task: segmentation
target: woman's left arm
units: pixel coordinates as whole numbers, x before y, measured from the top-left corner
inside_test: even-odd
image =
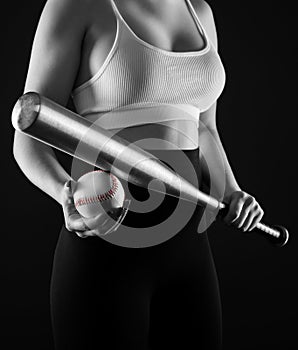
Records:
[[[229,209],[227,214],[223,219],[227,224],[231,224],[245,231],[251,231],[261,219],[264,213],[262,208],[253,196],[242,190],[235,178],[223,146],[215,123],[216,107],[216,102],[214,105],[200,116],[199,139],[200,153],[202,153],[207,163],[201,162],[202,172],[209,173],[212,178],[212,184],[214,185],[219,196],[223,196],[223,202],[229,204]],[[224,168],[222,171],[222,165]],[[204,166],[209,168],[204,168]]]
[[[223,220],[227,223],[242,229],[242,231],[250,231],[254,228],[264,215],[264,211],[254,197],[241,189],[235,178],[220,138],[216,124],[216,101],[209,109],[200,115],[199,140],[200,152],[202,152],[207,163],[201,162],[201,167],[208,166],[208,169],[202,169],[203,173],[206,171],[212,178],[212,182],[215,186],[216,190],[220,197],[222,196],[224,202],[228,204],[229,208],[228,212]],[[194,7],[204,26],[211,41],[216,49],[218,43],[215,23],[212,11],[210,7],[205,1],[197,0],[192,0]],[[225,168],[222,170],[221,164]]]

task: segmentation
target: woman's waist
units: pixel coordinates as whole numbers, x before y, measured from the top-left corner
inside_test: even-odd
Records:
[[[110,132],[142,148],[149,150],[159,149],[162,150],[173,150],[177,149],[184,150],[190,150],[197,149],[199,145],[198,129],[195,121],[189,120],[176,120],[161,121],[157,123],[147,123],[139,125],[109,129]]]
[[[91,111],[82,115],[88,120],[106,129],[131,142],[139,142],[141,147],[149,149],[196,149],[198,146],[198,133],[200,110],[195,106],[188,104],[170,104],[150,103],[147,105],[129,105],[109,111],[103,112]]]

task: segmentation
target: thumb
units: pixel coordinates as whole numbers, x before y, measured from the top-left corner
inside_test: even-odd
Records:
[[[67,180],[64,184],[63,192],[63,196],[64,200],[68,200],[73,198],[72,187],[73,187],[72,183],[75,182],[71,179]]]
[[[64,186],[66,189],[70,189],[71,187],[71,179],[70,179],[66,181],[64,185]]]
[[[73,188],[74,190],[76,183],[73,179],[70,179],[66,181],[64,185],[65,189],[68,191],[69,191]]]

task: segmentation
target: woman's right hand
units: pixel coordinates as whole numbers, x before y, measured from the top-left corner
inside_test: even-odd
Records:
[[[74,203],[73,195],[71,185],[74,181],[69,179],[64,185],[61,200],[61,205],[62,205],[66,229],[71,232],[75,232],[79,237],[83,238],[93,236],[102,236],[117,229],[121,223],[120,219],[123,214],[123,208],[118,208],[111,212],[112,217],[105,213],[101,213],[94,217],[86,218],[81,215],[76,209]],[[112,231],[111,229],[115,225]]]

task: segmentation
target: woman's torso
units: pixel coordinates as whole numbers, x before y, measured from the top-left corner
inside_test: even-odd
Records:
[[[119,12],[136,35],[146,42],[158,48],[173,52],[197,51],[203,49],[206,44],[203,36],[199,31],[184,0],[151,1],[147,0],[138,1],[134,0],[114,0]],[[106,60],[113,44],[117,27],[115,14],[110,0],[92,2],[89,21],[82,47],[80,64],[74,87],[78,87],[95,75]],[[190,120],[169,120],[158,123],[152,123],[116,129],[118,135],[132,142],[150,137],[168,141],[183,149],[195,149],[198,144],[198,130],[194,121]],[[91,115],[85,117],[91,120],[95,117]],[[206,16],[203,11],[197,15]],[[202,22],[208,19],[204,18]]]

